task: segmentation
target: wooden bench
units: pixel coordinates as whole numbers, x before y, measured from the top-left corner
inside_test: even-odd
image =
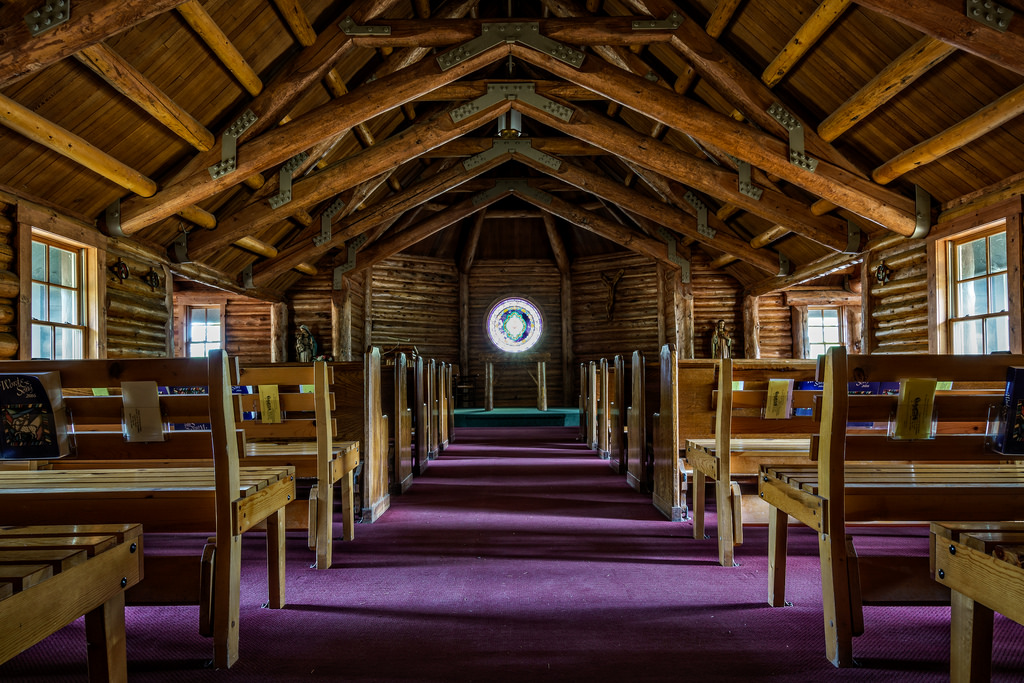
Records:
[[[313,480],[308,501],[303,507],[297,499],[287,509],[286,528],[308,529],[308,546],[316,552],[316,568],[325,569],[331,567],[333,554],[334,486],[340,483],[341,513],[344,540],[354,540],[355,526],[354,495],[354,472],[359,463],[359,442],[335,440],[336,422],[331,415],[336,396],[330,390],[334,372],[323,360],[311,363],[252,364],[239,367],[237,383],[251,388],[252,393],[235,396],[237,425],[245,431],[246,439],[242,465],[274,466],[279,465],[294,466],[296,478]],[[276,388],[279,410],[278,422],[263,422],[266,412],[260,400],[259,389],[260,385]],[[303,385],[311,387],[312,391],[304,394]]]
[[[807,415],[790,415],[784,419],[765,418],[769,380],[814,381],[816,366],[815,360],[742,360],[722,359],[717,367],[717,388],[711,400],[716,414],[713,439],[686,439],[686,462],[692,470],[693,538],[704,539],[705,484],[708,479],[715,485],[719,561],[724,566],[734,566],[734,546],[742,543],[744,517],[750,523],[767,523],[769,509],[757,495],[756,482],[761,464],[809,463],[810,437],[819,426],[810,415],[813,397],[821,391],[793,390],[792,407],[807,412]],[[680,471],[682,491],[687,480],[685,472]]]
[[[409,394],[409,370],[405,353],[398,352],[384,361],[381,378],[382,409],[388,412],[388,436],[390,459],[389,463],[391,488],[392,494],[402,494],[413,484],[414,465],[413,454],[413,412]]]
[[[422,356],[414,355],[409,364],[408,385],[407,390],[409,394],[412,422],[412,451],[414,475],[422,475],[428,468],[431,457],[430,446],[431,439],[430,432],[430,393],[428,371],[428,364]]]
[[[653,489],[653,456],[654,422],[660,398],[659,380],[660,376],[658,364],[647,364],[642,353],[634,350],[629,364],[627,398],[625,403],[626,423],[626,473],[627,483],[638,492],[650,494]]]
[[[609,464],[613,471],[619,474],[625,474],[627,463],[626,437],[627,425],[627,404],[631,379],[631,367],[621,355],[615,355],[612,360],[609,370],[610,377],[609,398],[609,425],[608,454]]]
[[[89,679],[95,683],[127,680],[125,622],[125,591],[138,583],[143,577],[142,527],[137,524],[77,525],[0,527],[0,665],[84,615],[89,643],[87,650]]]
[[[1004,457],[987,450],[986,428],[993,405],[1001,404],[1007,366],[1024,364],[1023,356],[847,355],[844,348],[832,348],[826,356],[819,434],[811,448],[819,460],[816,465],[762,466],[758,491],[773,508],[769,530],[769,604],[785,605],[786,514],[815,530],[819,540],[826,656],[836,667],[853,665],[852,638],[863,631],[862,604],[934,604],[949,598],[929,576],[927,558],[900,555],[860,557],[848,535],[848,524],[887,522],[902,524],[951,519],[955,521],[1024,519],[1024,467],[998,462]],[[896,395],[849,395],[849,381],[887,382],[908,378],[929,378],[971,385],[968,391],[938,391],[935,397],[936,437],[928,439],[904,440],[890,438],[887,428],[898,406]]]
[[[139,604],[199,604],[201,632],[214,638],[214,664],[229,668],[238,658],[241,534],[266,521],[268,554],[269,607],[284,606],[285,506],[295,498],[294,467],[240,467],[240,453],[244,447],[244,434],[236,429],[227,355],[217,350],[206,359],[146,359],[62,361],[3,361],[0,372],[14,373],[59,371],[74,434],[75,450],[71,457],[39,464],[43,469],[0,472],[0,520],[7,524],[108,524],[130,519],[144,525],[147,533],[215,533],[214,537],[193,552],[148,554],[145,580],[128,594],[129,602]],[[162,442],[128,442],[120,430],[122,411],[121,382],[146,380],[170,387],[207,388],[207,393],[159,396],[160,407],[167,424],[193,427],[166,431]],[[93,388],[107,388],[110,395],[93,395]]]
[[[931,555],[934,579],[951,590],[951,630],[950,683],[981,683],[991,680],[991,662],[994,612],[998,612],[1020,624],[1024,621],[1024,522],[974,523],[932,522],[931,527]]]

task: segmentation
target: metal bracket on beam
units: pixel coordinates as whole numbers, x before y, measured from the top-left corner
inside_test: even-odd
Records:
[[[117,199],[106,208],[104,215],[104,224],[106,235],[113,237],[124,238],[128,236],[122,231],[120,223],[120,199]]]
[[[916,229],[910,237],[914,239],[924,238],[930,232],[932,220],[931,201],[931,196],[924,189],[919,186],[915,186],[916,218]]]
[[[342,199],[338,198],[321,214],[321,232],[313,238],[314,245],[318,247],[327,243],[331,240],[332,234],[331,224],[334,215],[338,213],[346,204]]]
[[[559,170],[562,164],[560,159],[533,148],[531,139],[514,139],[510,140],[496,139],[492,141],[492,147],[467,159],[463,163],[465,170],[469,171],[504,154],[518,154],[531,159],[553,170]]]
[[[859,225],[848,219],[847,223],[848,239],[846,248],[843,253],[853,254],[854,253],[859,253],[862,237],[862,232]]]
[[[358,250],[367,240],[367,235],[364,233],[346,242],[347,260],[333,269],[332,289],[339,290],[342,288],[342,276],[346,273],[354,269],[356,265],[356,255]]]
[[[354,19],[350,15],[340,22],[339,27],[347,36],[360,36],[387,35],[391,35],[391,27],[386,25],[357,25]]]
[[[790,152],[789,161],[794,165],[807,171],[814,172],[819,161],[811,157],[805,152],[804,132],[803,127],[799,120],[778,103],[773,103],[769,108],[767,113],[789,131],[789,144]]]
[[[1009,23],[1013,16],[1013,11],[990,0],[967,0],[966,7],[966,16],[1000,32],[1005,32],[1008,28]]]
[[[237,166],[237,139],[259,118],[250,110],[248,110],[224,132],[222,139],[222,160],[208,169],[212,178],[216,180],[235,170]]]
[[[545,204],[550,204],[553,198],[550,194],[529,185],[528,181],[520,179],[502,179],[495,181],[495,186],[491,189],[480,192],[473,197],[473,204],[478,205],[507,192],[516,193],[533,198]]]
[[[784,276],[790,274],[791,270],[791,263],[788,257],[784,254],[780,253],[779,256],[779,271],[778,276]]]
[[[750,163],[742,160],[737,159],[738,181],[738,189],[740,193],[752,198],[756,200],[760,200],[763,194],[763,189],[754,185],[752,181],[752,171]]]
[[[667,254],[670,261],[680,266],[681,272],[681,282],[687,285],[691,280],[691,265],[689,260],[678,254],[677,247],[677,241],[673,233],[663,227],[659,227],[657,233],[667,242]]]
[[[246,265],[242,272],[242,284],[245,289],[255,289],[255,284],[253,280],[253,264],[251,263]]]
[[[540,34],[538,22],[484,23],[481,30],[481,35],[436,57],[440,70],[445,71],[501,43],[513,43],[517,42],[537,50],[576,68],[581,66],[585,57],[584,53]]]
[[[687,192],[683,198],[692,205],[697,212],[697,229],[700,234],[710,239],[714,238],[717,232],[716,230],[708,225],[708,207],[701,199],[691,192]]]
[[[183,229],[180,234],[176,237],[171,246],[171,254],[172,258],[175,263],[188,263],[192,261],[188,253],[188,246],[187,233]]]
[[[40,7],[24,15],[24,20],[32,37],[37,36],[68,21],[70,14],[70,0],[50,0]]]
[[[308,159],[308,155],[305,151],[292,158],[281,167],[279,175],[279,190],[277,194],[267,200],[272,208],[276,209],[286,204],[292,200],[292,181],[295,171]]]
[[[674,10],[666,19],[662,20],[652,19],[634,20],[631,25],[633,30],[675,30],[682,24],[684,17]]]
[[[549,114],[565,122],[570,122],[575,110],[559,103],[537,94],[533,83],[502,83],[502,84],[488,84],[486,94],[451,110],[450,117],[454,123],[458,123],[482,110],[503,100],[522,101]]]

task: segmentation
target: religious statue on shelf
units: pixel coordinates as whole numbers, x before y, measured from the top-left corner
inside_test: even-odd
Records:
[[[714,358],[728,358],[732,357],[732,340],[728,332],[725,328],[725,320],[718,320],[712,335],[711,344],[711,356]]]
[[[300,325],[296,333],[296,358],[298,362],[311,362],[316,355],[317,349],[317,343],[310,330],[306,325]]]

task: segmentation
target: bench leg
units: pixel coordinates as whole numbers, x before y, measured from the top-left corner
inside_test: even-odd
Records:
[[[822,583],[822,592],[826,657],[835,667],[849,667],[854,665],[852,653],[852,617],[845,533],[834,534],[822,533],[819,537],[819,549]]]
[[[788,514],[771,505],[769,516],[768,561],[769,588],[768,603],[775,608],[787,605],[785,599],[786,573],[788,534]]]
[[[742,496],[740,486],[738,482],[731,482],[730,486],[733,508],[732,514],[733,524],[733,539],[734,545],[741,545],[743,541],[742,510]]]
[[[241,550],[241,535],[224,535],[217,538],[214,574],[214,608],[213,612],[214,632],[214,667],[219,668],[229,668],[238,660],[239,652],[240,586]]]
[[[318,492],[318,485],[314,484],[311,488],[308,503],[307,528],[307,546],[311,551],[315,551],[317,546],[317,537],[319,526],[319,517],[317,516]]]
[[[705,538],[705,508],[706,506],[705,477],[704,473],[694,468],[693,471],[693,501],[694,505],[693,528],[693,536],[696,540]]]
[[[343,536],[344,540],[349,541],[354,540],[355,519],[354,500],[354,481],[353,472],[349,471],[341,478],[341,492],[340,490],[343,518]]]
[[[991,655],[993,628],[993,610],[954,590],[951,594],[951,654],[950,679],[951,683],[985,682],[991,680]]]
[[[92,610],[85,615],[89,680],[95,683],[118,682],[127,681],[125,618],[125,591],[118,591],[106,603]]]
[[[716,480],[716,506],[719,553],[719,560],[721,565],[727,567],[734,567],[733,507],[731,487],[729,480]]]
[[[310,526],[316,525],[316,566],[320,569],[329,569],[332,563],[333,553],[333,530],[334,486],[330,481],[326,481],[321,485],[317,484],[317,512],[316,517],[310,519]]]
[[[279,609],[285,606],[285,549],[286,529],[284,509],[280,509],[268,516],[266,520],[267,530],[268,584],[269,596],[267,606],[273,609]]]

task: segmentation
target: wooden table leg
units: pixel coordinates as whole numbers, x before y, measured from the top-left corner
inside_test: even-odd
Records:
[[[283,509],[275,512],[266,518],[267,532],[268,582],[268,607],[275,609],[281,609],[285,604],[285,514]],[[314,524],[316,520],[310,520],[310,524]],[[323,540],[318,538],[318,544]]]
[[[107,602],[85,614],[89,680],[95,683],[118,682],[127,681],[125,617],[125,591],[117,591]]]
[[[693,528],[693,536],[697,539],[703,539],[705,536],[705,528],[704,523],[705,517],[706,495],[705,487],[706,485],[705,474],[694,467],[693,472],[693,499],[694,505]]]
[[[964,595],[958,591],[951,590],[951,658],[950,677],[951,683],[980,683],[989,681],[991,677],[991,657],[993,630],[993,610]]]
[[[787,605],[785,598],[788,533],[788,514],[778,508],[771,506],[769,516],[768,565],[769,585],[768,603],[775,608]]]

